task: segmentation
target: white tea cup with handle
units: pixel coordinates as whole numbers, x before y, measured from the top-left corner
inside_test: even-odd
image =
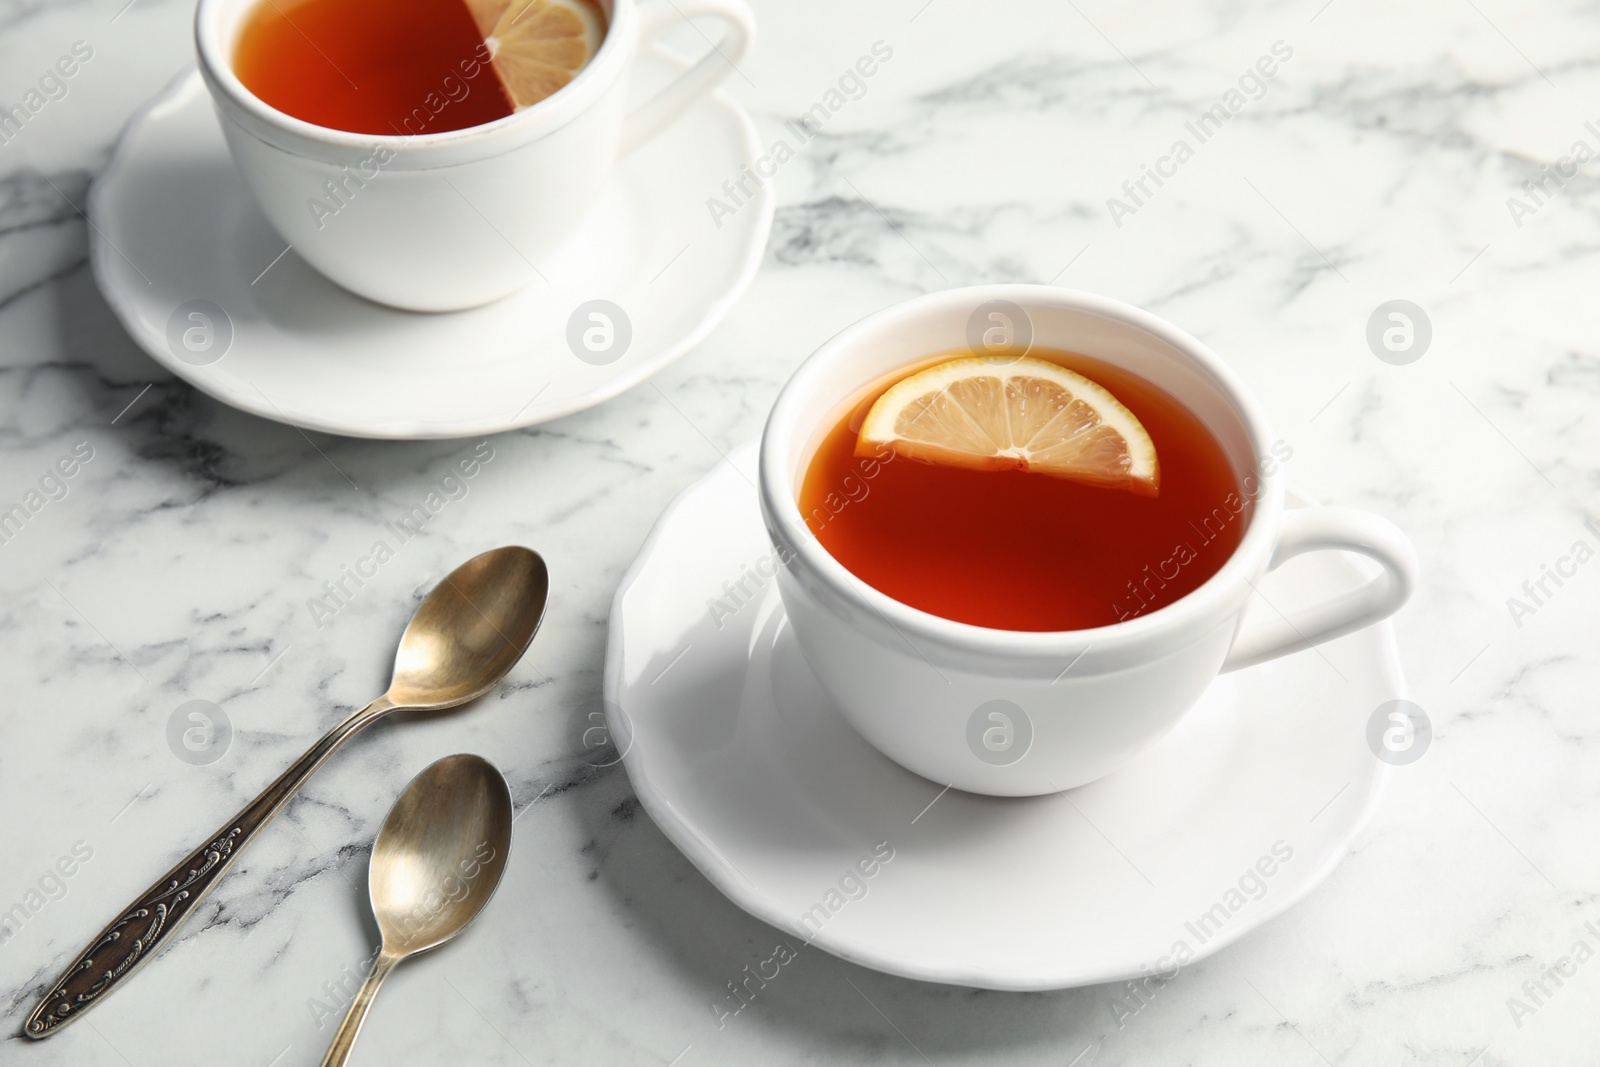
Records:
[[[200,69],[237,168],[269,221],[296,253],[337,284],[379,303],[422,312],[474,307],[504,297],[533,281],[584,221],[618,159],[650,141],[732,73],[754,42],[755,18],[744,0],[598,0],[607,24],[600,47],[571,81],[543,100],[494,121],[462,129],[388,135],[352,132],[315,125],[270,106],[249,90],[234,69],[233,56],[246,20],[260,0],[199,0],[194,28]],[[627,106],[629,76],[639,54],[669,29],[697,16],[715,19],[725,27],[722,40],[660,92],[631,110]]]
[[[1057,792],[1096,780],[1120,768],[1176,725],[1222,672],[1245,668],[1320,644],[1389,617],[1405,603],[1416,583],[1416,555],[1406,536],[1388,520],[1362,510],[1333,507],[1288,508],[1273,435],[1257,400],[1237,375],[1199,340],[1148,312],[1102,296],[1039,285],[995,285],[931,293],[879,311],[835,335],[802,364],[779,394],[761,440],[758,488],[765,523],[779,559],[778,589],[799,650],[844,718],[883,754],[934,783],[982,794],[1018,796]],[[848,570],[814,534],[800,506],[802,482],[837,414],[868,388],[935,354],[966,347],[980,312],[998,305],[1025,316],[1032,345],[1091,355],[1150,382],[1190,409],[1220,445],[1250,505],[1246,529],[1233,552],[1203,584],[1156,610],[1106,625],[1058,631],[1004,630],[931,614],[887,595]],[[1378,574],[1318,603],[1279,611],[1258,594],[1263,576],[1293,556],[1326,550],[1358,554],[1378,563]]]

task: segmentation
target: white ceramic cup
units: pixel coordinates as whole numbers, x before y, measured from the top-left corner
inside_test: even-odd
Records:
[[[300,256],[338,284],[373,301],[411,310],[438,311],[477,306],[502,297],[528,284],[574,232],[596,201],[613,162],[657,134],[724,79],[751,48],[755,18],[743,0],[600,0],[609,28],[598,52],[570,83],[545,100],[497,121],[455,131],[425,133],[428,108],[406,135],[382,136],[327,129],[295,118],[268,106],[242,85],[230,62],[244,17],[260,0],[198,0],[195,28],[199,65],[238,169],[270,222]],[[640,49],[685,17],[714,16],[726,25],[721,43],[664,90],[630,113],[624,113],[629,72]],[[493,92],[493,73],[485,67],[476,77],[442,85],[434,104],[462,91]]]
[[[1407,600],[1415,581],[1416,557],[1407,538],[1391,523],[1364,511],[1327,507],[1285,510],[1283,476],[1271,449],[1275,440],[1255,401],[1229,368],[1201,342],[1151,314],[1107,298],[1047,286],[1002,285],[937,292],[879,311],[845,330],[818,349],[785,385],[767,422],[760,451],[759,490],[764,518],[782,566],[777,585],[798,645],[822,686],[849,722],[884,755],[936,783],[990,795],[1038,795],[1082,785],[1116,770],[1177,723],[1220,672],[1250,666],[1348,633],[1391,615]],[[834,559],[809,530],[797,505],[800,485],[821,439],[875,382],[932,354],[967,347],[974,315],[992,301],[1008,301],[1023,312],[1033,345],[1075,351],[1117,364],[1160,386],[1194,412],[1223,446],[1245,493],[1254,497],[1240,545],[1217,572],[1197,589],[1165,607],[1114,625],[1063,632],[1008,632],[951,621],[905,605],[867,585]],[[1245,610],[1262,575],[1294,555],[1325,548],[1357,552],[1381,563],[1382,574],[1324,603],[1283,615],[1263,603]]]

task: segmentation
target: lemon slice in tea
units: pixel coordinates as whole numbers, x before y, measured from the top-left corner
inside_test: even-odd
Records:
[[[593,0],[468,0],[468,6],[489,50],[491,61],[517,110],[539,102],[563,87],[595,56],[605,32],[604,18]]]
[[[1153,440],[1134,414],[1102,386],[1067,368],[1039,358],[1022,356],[1006,363],[968,356],[933,365],[896,383],[873,404],[862,423],[856,450],[861,455],[879,453],[886,447],[901,455],[926,462],[979,470],[1019,469],[1104,487],[1126,489],[1140,495],[1156,496],[1159,489],[1159,466]]]

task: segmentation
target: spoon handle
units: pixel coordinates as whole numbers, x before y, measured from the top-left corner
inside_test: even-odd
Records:
[[[348,1060],[366,1016],[382,982],[401,957],[381,953],[356,995],[322,1062],[320,1067],[342,1067]]]
[[[83,1014],[151,957],[223,875],[239,853],[313,774],[346,740],[395,706],[385,695],[349,717],[326,734],[257,797],[125,908],[60,975],[26,1020],[23,1031],[29,1038],[44,1039]]]

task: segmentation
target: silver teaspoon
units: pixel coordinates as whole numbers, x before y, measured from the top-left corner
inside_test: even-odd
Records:
[[[369,872],[369,897],[381,934],[381,950],[322,1061],[322,1067],[345,1065],[381,983],[400,961],[452,939],[474,919],[492,896],[505,870],[513,819],[511,796],[502,775],[490,764],[476,755],[454,755],[430,765],[411,781],[386,817],[373,847]]]

